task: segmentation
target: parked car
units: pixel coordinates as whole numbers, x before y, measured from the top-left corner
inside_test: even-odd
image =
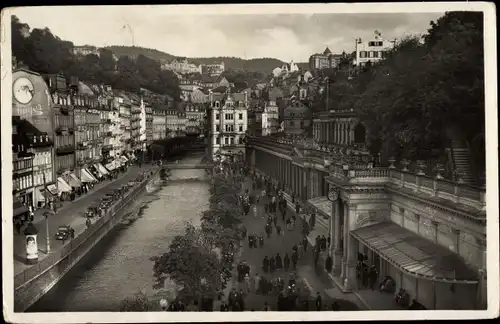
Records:
[[[58,229],[57,233],[55,235],[56,239],[59,240],[68,240],[71,236],[71,227],[68,225],[62,225],[64,226],[59,226]]]

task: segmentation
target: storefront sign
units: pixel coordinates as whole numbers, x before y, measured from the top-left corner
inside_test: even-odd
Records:
[[[27,259],[32,262],[38,260],[38,252],[37,239],[37,235],[26,235],[26,247]]]

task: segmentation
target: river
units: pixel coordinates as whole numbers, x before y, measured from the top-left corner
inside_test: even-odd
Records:
[[[149,260],[151,256],[158,255],[166,251],[173,237],[184,233],[185,225],[188,221],[197,226],[200,222],[200,213],[208,208],[209,190],[209,183],[205,181],[183,181],[183,179],[206,179],[205,170],[171,170],[171,181],[154,193],[145,195],[142,199],[152,200],[144,210],[140,218],[128,225],[119,224],[87,255],[54,287],[27,311],[32,312],[77,312],[100,311],[119,311],[120,304],[124,298],[141,291],[151,294],[153,281],[152,272],[153,262]],[[202,159],[196,156],[188,156],[181,160],[186,163],[196,163]]]

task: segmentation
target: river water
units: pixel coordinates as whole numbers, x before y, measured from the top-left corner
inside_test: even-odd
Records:
[[[141,217],[128,225],[119,224],[87,255],[53,288],[28,310],[28,312],[77,312],[100,311],[119,311],[120,304],[124,298],[140,291],[152,293],[153,275],[153,262],[148,258],[165,252],[174,236],[184,233],[186,221],[196,225],[200,224],[200,213],[208,208],[209,190],[209,183],[205,181],[183,181],[183,179],[194,179],[207,180],[205,170],[171,170],[171,181],[154,193],[145,195],[142,199],[150,200]],[[197,156],[188,156],[181,160],[186,163],[196,163],[202,159]]]

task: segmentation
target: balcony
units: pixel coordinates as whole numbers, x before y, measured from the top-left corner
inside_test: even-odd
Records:
[[[132,114],[139,114],[141,113],[141,109],[136,107],[132,107],[130,111],[131,111]]]
[[[102,151],[108,151],[112,150],[113,146],[114,145],[108,144],[106,144],[102,146]]]
[[[77,145],[77,149],[80,150],[85,150],[85,148],[90,144],[86,141],[80,141],[82,142],[78,142]]]
[[[61,155],[73,153],[75,150],[74,145],[72,144],[65,144],[67,145],[62,145],[56,148],[56,154]]]
[[[137,115],[133,115],[135,116],[132,116],[130,120],[132,121],[130,122],[139,121],[141,120],[141,117]]]

